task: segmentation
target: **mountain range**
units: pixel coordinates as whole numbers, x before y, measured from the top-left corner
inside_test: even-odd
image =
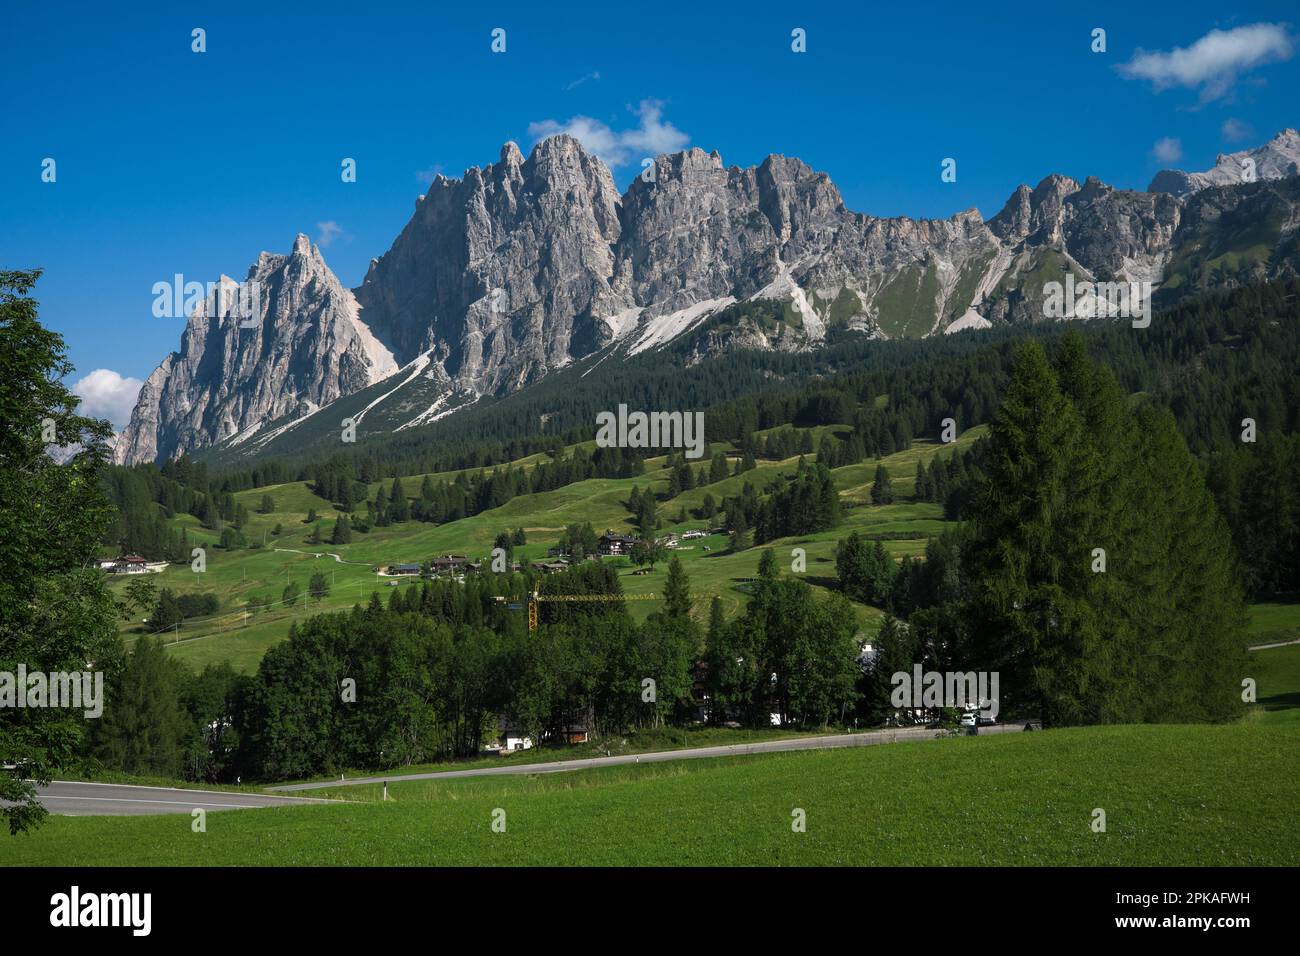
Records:
[[[114,452],[119,463],[159,461],[208,448],[254,457],[346,397],[352,422],[363,432],[367,415],[390,431],[421,427],[482,399],[516,392],[575,362],[609,370],[631,355],[687,339],[689,361],[701,362],[726,349],[810,350],[837,336],[917,337],[1044,320],[1043,285],[1072,273],[1077,280],[1151,282],[1160,304],[1202,291],[1297,274],[1300,263],[1300,134],[1289,128],[1260,148],[1220,157],[1210,172],[1161,171],[1144,193],[1052,174],[1033,188],[1021,185],[991,220],[971,208],[943,221],[875,217],[848,210],[831,179],[797,159],[772,154],[754,168],[726,167],[718,153],[697,149],[658,157],[621,195],[604,163],[567,134],[544,139],[525,157],[513,142],[503,146],[498,161],[454,179],[437,176],[387,253],[372,261],[360,287],[345,289],[306,236],[299,234],[287,256],[262,252],[243,280],[260,288],[256,313],[247,319],[234,312],[235,295],[213,296],[189,317],[179,345],[146,380]]]

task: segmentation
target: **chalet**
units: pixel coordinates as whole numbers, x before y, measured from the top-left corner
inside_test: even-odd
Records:
[[[563,572],[569,569],[569,565],[567,561],[561,560],[535,563],[532,564],[532,569],[544,574],[550,574]]]
[[[421,565],[417,563],[405,563],[389,566],[387,573],[390,576],[418,576],[421,572]]]
[[[606,556],[629,555],[634,547],[640,540],[632,536],[616,533],[612,531],[608,531],[599,537],[597,543],[600,554]]]
[[[138,555],[122,555],[112,561],[109,567],[105,568],[109,573],[118,574],[135,574],[150,573],[152,569],[146,558]],[[161,562],[158,571],[166,564]]]
[[[685,540],[692,540],[706,537],[708,533],[704,530],[698,529],[683,533],[681,537]]]
[[[444,555],[433,559],[431,563],[434,573],[438,574],[450,572],[458,572],[473,568],[467,557],[460,555]]]

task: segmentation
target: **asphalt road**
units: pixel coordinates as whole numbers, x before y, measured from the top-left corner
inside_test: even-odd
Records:
[[[795,738],[742,744],[536,763],[508,763],[502,766],[459,770],[361,777],[338,781],[284,785],[267,789],[279,792],[298,792],[378,783],[498,775],[555,773],[609,766],[764,753],[863,746],[929,740],[934,738],[936,730],[932,727],[882,730],[860,733]],[[1015,723],[979,727],[979,735],[1024,731],[1024,723]]]
[[[179,813],[190,814],[195,808],[210,811],[317,803],[326,801],[250,793],[181,789],[83,782],[54,781],[47,787],[38,787],[39,800],[51,814],[79,816],[87,815],[116,816]]]

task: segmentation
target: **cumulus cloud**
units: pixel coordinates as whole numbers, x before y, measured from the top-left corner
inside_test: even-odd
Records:
[[[1234,118],[1227,118],[1221,126],[1221,134],[1225,140],[1235,142],[1249,139],[1254,136],[1254,129],[1250,124]]]
[[[1202,103],[1217,99],[1230,92],[1239,76],[1266,63],[1288,60],[1294,53],[1294,41],[1285,24],[1258,23],[1227,30],[1212,30],[1189,46],[1168,51],[1147,51],[1139,48],[1129,62],[1118,67],[1126,78],[1148,80],[1157,91],[1173,87],[1199,89]]]
[[[78,413],[91,417],[108,419],[119,432],[127,425],[139,391],[143,383],[140,379],[122,376],[113,370],[100,368],[92,371],[73,384],[71,390],[82,399]]]
[[[1181,142],[1178,138],[1164,137],[1154,143],[1153,152],[1156,159],[1162,162],[1169,163],[1176,162],[1182,158],[1182,149]]]
[[[572,135],[589,151],[598,156],[610,167],[620,167],[644,157],[682,150],[689,142],[691,137],[663,119],[663,105],[660,101],[649,99],[643,101],[632,111],[638,118],[637,127],[616,131],[601,121],[585,116],[575,116],[562,123],[552,119],[531,123],[528,132],[535,142],[560,133]]]

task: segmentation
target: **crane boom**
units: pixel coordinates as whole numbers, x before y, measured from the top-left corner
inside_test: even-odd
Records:
[[[548,602],[555,601],[609,601],[632,600],[654,600],[658,598],[652,593],[646,594],[620,594],[598,595],[556,595],[534,594],[531,600]]]

